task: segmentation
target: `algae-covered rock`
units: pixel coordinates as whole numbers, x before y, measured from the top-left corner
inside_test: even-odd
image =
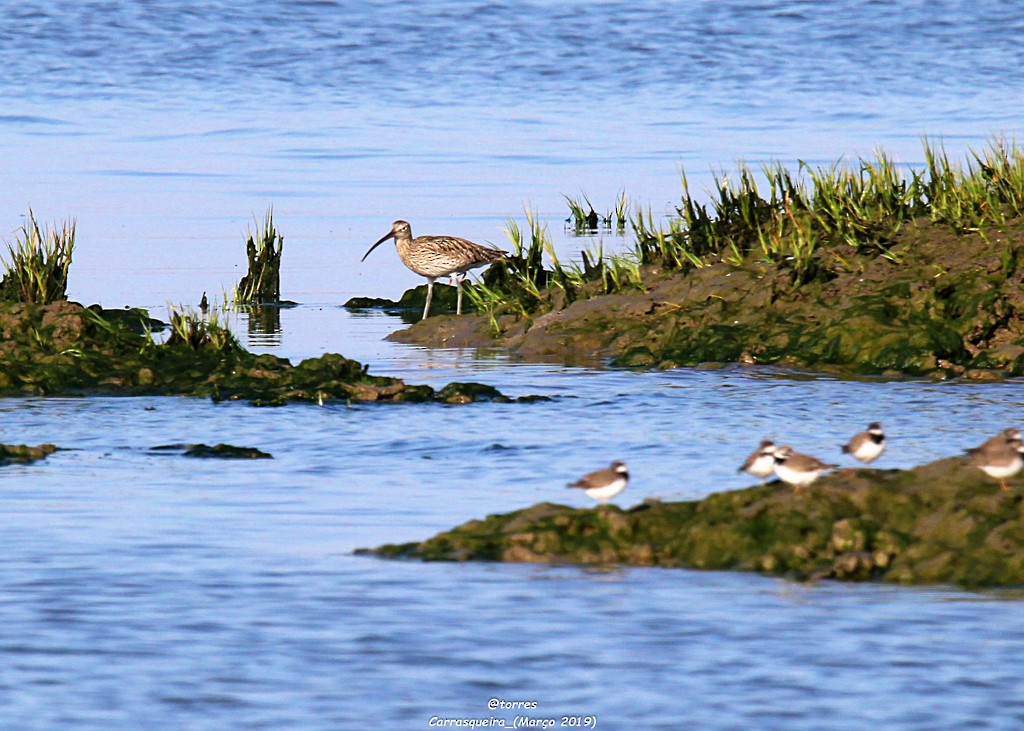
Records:
[[[273,459],[271,454],[252,447],[242,447],[220,443],[212,446],[201,444],[178,444],[160,445],[150,449],[155,452],[175,452],[187,457],[200,458],[231,459]]]
[[[188,395],[223,400],[245,400],[258,405],[278,405],[299,401],[318,403],[362,401],[411,402],[433,401],[460,403],[509,400],[493,388],[479,384],[454,384],[439,392],[426,385],[409,385],[398,379],[371,375],[363,364],[334,353],[307,359],[296,365],[274,355],[249,353],[228,332],[210,323],[198,320],[183,338],[176,332],[161,344],[148,335],[157,323],[141,310],[122,311],[87,308],[65,301],[46,306],[0,303],[0,395],[25,394],[56,395],[96,393],[126,395]]]
[[[427,290],[427,285],[423,284],[405,291],[397,301],[384,298],[356,297],[349,299],[344,306],[354,310],[376,309],[395,314],[409,314],[412,322],[417,321],[425,306]],[[457,288],[446,284],[435,282],[431,304],[431,313],[456,312],[457,300]],[[465,293],[472,288],[472,284],[464,281],[463,312],[475,311],[475,307]]]
[[[473,521],[419,543],[388,545],[366,552],[383,557],[408,557],[429,560],[471,560],[682,567],[700,569],[734,569],[807,579],[879,580],[903,583],[953,583],[971,587],[1024,584],[1024,486],[1005,492],[962,458],[949,458],[910,470],[845,469],[822,478],[810,488],[797,493],[781,482],[714,494],[695,502],[647,502],[625,511],[612,505],[582,510],[546,502],[520,511]]]
[[[12,464],[27,464],[43,459],[58,450],[56,446],[48,443],[35,446],[21,445],[8,445],[0,444],[0,466],[4,466]]]

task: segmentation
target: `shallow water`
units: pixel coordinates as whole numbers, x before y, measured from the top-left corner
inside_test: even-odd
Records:
[[[382,341],[400,322],[384,315],[350,314],[339,306],[352,295],[396,295],[417,280],[383,247],[361,266],[357,260],[397,217],[408,218],[417,233],[450,233],[502,244],[501,222],[528,202],[548,221],[561,253],[588,244],[563,234],[564,195],[584,190],[604,209],[621,188],[659,212],[672,210],[683,164],[697,190],[732,159],[826,162],[883,145],[906,163],[920,163],[919,134],[943,135],[952,153],[1019,126],[1020,20],[1005,3],[805,3],[593,3],[580,10],[558,3],[439,2],[435,3],[223,2],[26,2],[0,16],[6,58],[0,119],[0,227],[16,228],[30,204],[42,221],[77,216],[78,238],[70,295],[85,302],[154,307],[219,295],[241,276],[245,227],[271,203],[285,238],[283,295],[303,304],[281,312],[279,333],[250,333],[243,314],[232,323],[251,347],[295,359],[336,351],[370,364],[373,372],[438,386],[457,379],[492,383],[510,395],[545,394],[554,401],[524,404],[252,408],[242,404],[165,398],[11,399],[0,401],[0,441],[65,447],[42,463],[0,470],[0,718],[15,729],[428,728],[432,717],[515,718],[487,700],[537,701],[534,718],[597,717],[599,728],[1016,728],[1024,722],[1018,662],[1024,646],[1018,594],[831,584],[805,586],[749,575],[657,570],[588,571],[565,567],[418,564],[354,557],[354,548],[419,539],[468,519],[549,500],[588,504],[564,483],[617,457],[628,460],[634,479],[619,505],[654,497],[688,499],[750,483],[734,469],[762,436],[841,462],[837,445],[872,420],[882,420],[892,441],[879,466],[905,467],[955,453],[1020,420],[1021,384],[843,381],[761,369],[689,370],[647,373],[518,363],[497,352],[426,350]],[[269,450],[272,461],[193,460],[148,451],[176,442],[230,443]]]
[[[33,466],[4,468],[0,659],[3,714],[13,728],[427,728],[431,717],[515,717],[487,710],[490,697],[539,702],[534,717],[596,716],[603,727],[821,727],[822,718],[839,719],[829,727],[1014,725],[1024,720],[1020,683],[1014,659],[1024,647],[1017,596],[875,586],[799,585],[755,576],[666,570],[591,571],[568,568],[387,562],[351,555],[359,547],[421,538],[466,520],[549,500],[584,506],[589,501],[561,485],[611,458],[628,458],[635,480],[617,502],[627,506],[647,497],[685,499],[750,483],[734,469],[761,435],[784,437],[801,448],[842,462],[837,446],[853,428],[880,417],[893,436],[881,467],[907,466],[953,453],[1020,415],[1020,384],[869,383],[787,377],[771,371],[592,371],[482,359],[447,350],[425,354],[385,344],[378,356],[381,370],[437,385],[461,377],[493,382],[510,394],[541,393],[556,397],[549,403],[448,406],[331,405],[257,409],[241,404],[168,398],[12,399],[0,403],[5,441],[53,441],[68,448]],[[161,443],[222,441],[269,450],[273,461],[194,460],[148,451]]]

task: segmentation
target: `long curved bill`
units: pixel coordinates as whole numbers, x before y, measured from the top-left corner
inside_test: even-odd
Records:
[[[370,253],[378,246],[385,241],[395,236],[393,231],[387,234],[380,239],[365,253],[361,259],[361,262],[365,260]]]

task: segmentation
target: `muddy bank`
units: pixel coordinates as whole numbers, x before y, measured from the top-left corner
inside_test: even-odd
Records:
[[[815,255],[820,277],[799,283],[785,262],[771,263],[751,253],[738,264],[720,260],[684,271],[641,267],[643,288],[606,295],[598,283],[576,292],[571,303],[559,287],[547,288],[533,313],[498,309],[493,320],[482,315],[434,317],[392,335],[393,340],[437,346],[502,346],[525,359],[584,364],[610,360],[615,365],[665,368],[710,363],[772,364],[843,373],[874,373],[991,378],[1024,374],[1024,222],[1018,221],[960,234],[924,219],[904,226],[883,253],[846,246],[825,247]]]
[[[520,511],[472,521],[420,543],[386,546],[362,552],[388,558],[460,561],[468,560],[650,566],[752,571],[798,579],[874,580],[907,584],[950,583],[971,587],[1024,584],[1024,483],[1017,479],[1006,493],[962,458],[948,458],[910,470],[845,469],[823,478],[798,494],[780,482],[716,494],[694,502],[648,502],[624,511],[614,505],[582,510],[545,502]]]
[[[304,360],[296,365],[281,357],[249,353],[221,329],[209,338],[200,330],[185,338],[174,336],[159,344],[146,331],[159,324],[141,310],[101,310],[63,301],[44,306],[0,302],[0,395],[180,395],[249,401],[257,405],[277,405],[290,402],[361,401],[469,403],[475,401],[509,401],[498,390],[479,383],[453,383],[438,391],[426,385],[409,385],[398,379],[371,375],[362,364],[333,353]]]

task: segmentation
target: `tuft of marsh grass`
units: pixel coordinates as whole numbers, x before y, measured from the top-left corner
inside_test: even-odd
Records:
[[[74,249],[76,221],[62,222],[58,225],[41,228],[30,208],[27,223],[21,227],[14,244],[6,242],[11,262],[4,262],[6,270],[0,284],[0,299],[27,303],[46,304],[66,298],[68,275]]]
[[[237,339],[226,326],[220,325],[218,312],[214,310],[207,314],[197,313],[189,308],[169,306],[170,334],[166,342],[167,346],[184,345],[194,350],[208,349],[218,353],[239,350],[241,347]]]
[[[942,144],[933,145],[925,140],[925,158],[928,177],[924,185],[932,220],[950,225],[959,233],[974,231],[987,224],[1002,224],[1005,220],[1024,214],[1024,155],[1016,143],[1001,136],[993,139],[986,148],[979,152],[971,151],[971,159],[963,166],[950,161]]]
[[[1024,152],[1014,143],[997,136],[981,152],[972,152],[965,166],[950,161],[942,146],[923,139],[925,169],[915,171],[899,165],[882,151],[875,151],[874,158],[816,168],[801,161],[795,174],[777,163],[764,164],[758,174],[741,162],[731,174],[716,173],[706,203],[692,196],[686,176],[682,171],[683,198],[666,226],[656,226],[650,213],[638,212],[631,221],[637,240],[636,247],[643,263],[677,269],[703,266],[719,260],[738,266],[751,257],[793,269],[795,283],[833,276],[833,266],[850,267],[844,249],[851,253],[879,255],[899,264],[905,253],[895,248],[896,236],[904,225],[923,216],[950,226],[960,234],[1024,215]]]
[[[601,230],[610,231],[614,230],[619,235],[624,233],[628,221],[629,201],[624,190],[620,190],[616,197],[612,209],[604,214],[598,214],[588,196],[582,191],[579,198],[574,198],[563,194],[568,206],[570,215],[566,220],[566,229],[578,236],[585,236],[595,234]]]
[[[255,234],[248,230],[246,249],[248,261],[247,273],[236,286],[234,299],[236,303],[249,304],[275,303],[280,301],[280,264],[283,247],[283,236],[274,228],[272,208],[268,208],[263,224],[255,221]]]
[[[570,215],[566,220],[567,226],[577,235],[586,235],[598,232],[599,217],[587,195],[581,192],[581,198],[573,198],[567,195],[563,195],[569,207]]]
[[[523,231],[515,219],[509,217],[503,230],[510,242],[512,251],[500,261],[491,266],[483,275],[480,282],[465,291],[478,310],[489,315],[495,328],[495,311],[501,307],[511,308],[524,316],[536,310],[542,301],[542,292],[551,280],[552,272],[544,267],[543,258],[545,251],[552,249],[546,228],[531,210],[526,209],[527,231]]]
[[[764,261],[791,272],[794,285],[828,279],[858,266],[853,255],[880,256],[899,265],[907,253],[906,244],[898,244],[901,228],[923,218],[949,227],[961,234],[1024,215],[1024,150],[1004,137],[995,137],[980,151],[971,151],[965,165],[950,161],[942,145],[923,139],[925,167],[916,170],[898,164],[881,150],[871,157],[819,167],[801,161],[795,172],[774,161],[754,170],[740,161],[732,172],[714,172],[712,188],[700,199],[692,194],[685,171],[681,171],[682,199],[672,216],[657,220],[651,210],[636,206],[629,216],[624,194],[620,194],[615,216],[626,216],[636,238],[632,252],[608,258],[601,247],[581,252],[581,263],[560,263],[542,225],[527,211],[529,242],[513,220],[506,231],[516,249],[499,276],[486,276],[477,307],[493,315],[499,307],[526,315],[536,311],[556,286],[571,303],[589,283],[599,282],[604,293],[644,287],[643,270],[647,267],[684,271],[722,262],[735,266]],[[585,194],[579,201],[566,197],[577,232],[594,210]],[[554,267],[546,271],[540,259],[546,252]],[[1015,255],[1004,254],[1004,267],[1015,266]]]

